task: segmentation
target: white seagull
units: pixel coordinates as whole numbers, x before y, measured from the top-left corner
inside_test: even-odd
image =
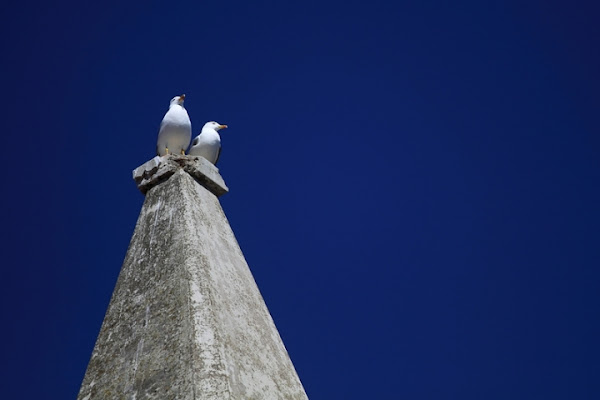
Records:
[[[192,145],[188,153],[189,155],[198,156],[202,156],[215,165],[219,158],[221,151],[221,143],[220,136],[218,132],[221,129],[227,128],[227,125],[222,125],[214,121],[206,123],[203,127],[201,133],[193,140]]]
[[[157,143],[157,153],[160,157],[166,154],[185,154],[185,151],[189,145],[191,138],[191,122],[187,112],[183,106],[185,94],[174,97],[170,102],[170,106],[161,123]]]

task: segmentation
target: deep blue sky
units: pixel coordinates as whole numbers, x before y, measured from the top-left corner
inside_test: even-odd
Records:
[[[158,126],[172,96],[184,92],[195,135],[208,119],[228,124],[219,168],[231,191],[221,201],[310,399],[600,399],[600,260],[599,239],[600,27],[593,3],[546,1],[397,2],[393,1],[243,2],[74,2],[12,2],[2,7],[2,53],[1,74],[3,126],[2,317],[4,334],[1,369],[3,399],[68,399],[76,396],[143,201],[131,178],[131,170],[154,156]]]

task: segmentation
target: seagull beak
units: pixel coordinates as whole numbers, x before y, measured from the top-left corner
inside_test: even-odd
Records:
[[[179,96],[181,98],[179,99],[183,101],[185,98],[185,94],[183,94]]]
[[[226,125],[221,125],[220,124],[219,129],[224,129],[229,127]]]

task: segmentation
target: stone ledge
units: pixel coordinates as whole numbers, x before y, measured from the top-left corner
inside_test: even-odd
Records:
[[[228,192],[228,189],[219,172],[218,168],[203,157],[178,155],[167,155],[162,157],[157,156],[133,170],[133,177],[139,190],[144,194],[154,187],[169,179],[177,170],[182,169],[194,178],[200,184],[206,188],[218,197]]]

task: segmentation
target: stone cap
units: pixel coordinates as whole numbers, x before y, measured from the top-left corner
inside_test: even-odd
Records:
[[[133,170],[133,177],[139,190],[145,194],[153,187],[165,181],[172,175],[180,169],[182,169],[193,177],[199,183],[218,197],[228,192],[228,188],[221,176],[217,167],[204,158],[199,156],[177,155],[157,156]]]

